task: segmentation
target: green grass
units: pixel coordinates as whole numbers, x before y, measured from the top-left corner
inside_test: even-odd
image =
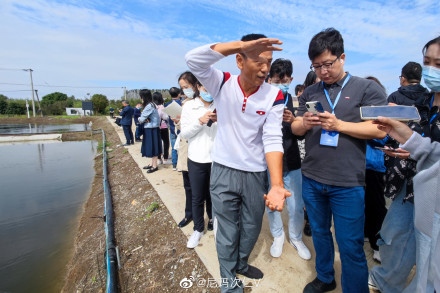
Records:
[[[153,212],[160,208],[159,203],[155,202],[154,202],[148,207],[147,208],[147,218],[150,218]]]
[[[99,142],[98,143],[97,150],[100,151],[104,150],[103,149],[103,142],[101,141]],[[107,141],[106,142],[105,147],[108,147],[112,145],[113,144]]]

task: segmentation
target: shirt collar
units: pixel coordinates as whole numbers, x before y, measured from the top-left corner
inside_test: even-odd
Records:
[[[346,78],[347,78],[349,74],[348,70],[346,73],[345,71],[345,76],[343,78],[336,82],[332,84],[328,84],[324,83],[324,86],[326,89],[334,87],[342,87],[343,84]]]

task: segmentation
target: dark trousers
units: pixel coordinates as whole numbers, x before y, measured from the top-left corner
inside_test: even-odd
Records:
[[[185,218],[187,218],[188,219],[193,217],[192,214],[192,193],[189,176],[188,171],[182,171],[183,183],[183,187],[184,185],[186,199],[185,212]]]
[[[161,138],[163,142],[163,157],[166,161],[168,159],[169,155],[169,148],[170,144],[169,133],[168,128],[163,128],[165,129],[160,129],[161,137]]]
[[[126,137],[126,143],[128,144],[132,144],[134,143],[133,134],[131,127],[131,125],[122,125],[125,137]]]
[[[377,172],[372,170],[366,170],[366,174],[365,201],[365,224],[364,233],[366,237],[368,237],[371,248],[375,250],[379,250],[377,242],[380,236],[378,234],[382,226],[382,224],[387,213],[386,204],[384,194],[384,189],[385,185],[384,178],[384,173]]]
[[[141,125],[141,123],[137,123],[136,126],[135,138],[139,140],[140,140],[142,135],[143,135],[143,128],[144,130],[143,124],[144,126],[143,122]]]
[[[188,171],[191,185],[192,195],[192,211],[195,231],[204,232],[204,212],[205,200],[206,202],[206,211],[209,219],[212,219],[212,206],[211,202],[210,189],[209,187],[210,183],[211,163],[199,163],[192,161],[188,158]]]

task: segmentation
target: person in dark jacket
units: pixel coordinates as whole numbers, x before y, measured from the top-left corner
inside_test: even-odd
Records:
[[[294,111],[292,100],[292,96],[288,93],[289,86],[292,80],[292,64],[290,60],[280,58],[274,61],[271,67],[268,82],[277,87],[281,90],[284,96],[284,109],[282,126],[284,155],[283,156],[283,180],[285,188],[292,193],[291,197],[286,198],[286,201],[289,214],[289,237],[291,245],[296,249],[300,257],[306,260],[311,258],[310,252],[302,240],[302,230],[304,226],[304,203],[302,195],[301,159],[297,140],[299,138],[293,134],[291,130],[291,124],[294,119],[293,115]],[[280,212],[271,210],[267,208],[268,219],[271,233],[274,238],[270,251],[271,257],[280,257],[282,252],[285,236]]]
[[[126,139],[126,144],[123,146],[127,146],[131,144],[134,144],[133,133],[131,128],[132,124],[134,111],[133,109],[126,100],[122,100],[122,105],[124,108],[119,110],[120,114],[122,118],[120,123],[123,128]]]
[[[422,75],[422,68],[420,64],[416,62],[408,62],[402,69],[400,77],[399,75],[400,83],[401,87],[396,91],[391,94],[388,98],[388,103],[393,103],[399,105],[403,105],[412,106],[416,104],[421,104],[426,94],[429,93],[427,89],[420,84],[421,79]]]
[[[137,143],[142,141],[141,138],[143,131],[143,124],[140,124],[139,122],[139,118],[141,115],[142,104],[138,103],[134,109],[134,116],[133,116],[136,127],[135,138]]]

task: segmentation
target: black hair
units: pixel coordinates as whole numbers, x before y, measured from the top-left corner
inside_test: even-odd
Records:
[[[153,100],[151,92],[149,89],[141,89],[139,92],[139,94],[142,100],[142,105],[144,109],[148,104],[149,104],[153,102]]]
[[[418,83],[421,81],[422,75],[422,68],[420,64],[416,62],[409,62],[402,68],[401,75],[410,83]]]
[[[295,86],[295,95],[297,96],[300,91],[304,91],[304,85],[298,84]]]
[[[440,36],[437,37],[431,40],[427,43],[425,45],[422,50],[423,55],[425,55],[427,50],[431,45],[436,44],[440,45]]]
[[[286,76],[290,77],[292,76],[293,68],[291,60],[280,58],[274,61],[271,66],[269,74],[271,78],[275,76],[277,76],[281,79],[282,79]]]
[[[375,81],[378,85],[379,84],[385,91],[385,88],[377,78],[373,76],[367,76],[366,79]]]
[[[317,75],[314,71],[310,71],[307,75],[304,82],[304,89],[316,83]]]
[[[177,98],[180,94],[181,90],[180,89],[176,87],[171,87],[173,88],[170,88],[169,92],[172,98]]]
[[[152,96],[153,100],[153,102],[157,105],[161,105],[165,102],[164,101],[163,97],[161,93],[156,91],[157,92],[154,92]]]
[[[324,51],[329,50],[332,55],[339,57],[344,51],[344,42],[342,37],[339,31],[333,28],[327,28],[314,36],[310,42],[308,52],[309,59],[313,62],[313,60],[324,52]]]
[[[186,97],[189,98],[194,98],[199,96],[200,94],[198,88],[198,86],[201,86],[201,84],[195,76],[190,71],[186,71],[179,76],[178,81],[179,81],[182,79],[191,84],[195,92],[193,97]]]
[[[265,35],[261,34],[247,34],[249,35],[244,35],[241,39],[241,41],[250,41],[259,39],[264,38],[268,38]]]

